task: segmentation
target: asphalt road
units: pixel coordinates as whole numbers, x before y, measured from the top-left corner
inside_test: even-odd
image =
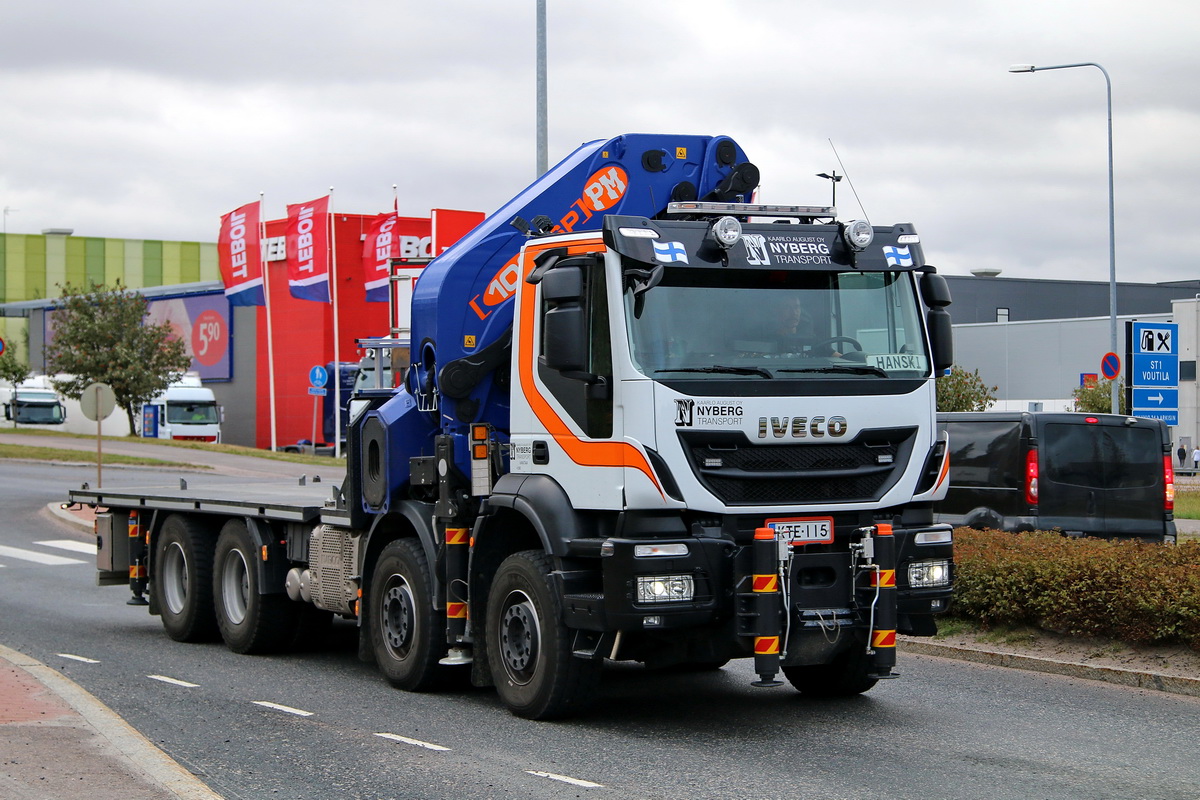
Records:
[[[1195,798],[1200,795],[1200,763],[1194,752],[1200,700],[1080,680],[901,654],[899,680],[885,682],[863,698],[831,701],[806,700],[789,688],[754,690],[749,665],[740,662],[710,673],[653,673],[621,664],[607,672],[598,708],[582,719],[539,724],[510,716],[490,691],[466,689],[421,695],[396,692],[354,654],[354,627],[343,623],[309,652],[273,657],[235,656],[218,643],[190,646],[170,641],[143,608],[125,605],[127,589],[95,586],[90,556],[62,543],[88,539],[46,513],[44,506],[88,478],[89,468],[0,462],[0,642],[62,670],[226,798],[302,797],[372,798],[680,798]],[[162,478],[154,470],[113,470],[112,486]],[[189,482],[220,479],[192,473]]]

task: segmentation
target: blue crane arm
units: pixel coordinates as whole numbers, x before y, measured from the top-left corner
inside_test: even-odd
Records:
[[[758,183],[758,172],[734,141],[724,136],[628,134],[584,144],[482,222],[423,270],[412,299],[411,350],[413,365],[406,388],[413,393],[435,393],[445,433],[474,421],[486,421],[503,431],[508,430],[508,393],[492,391],[491,371],[507,361],[507,344],[513,316],[513,297],[520,279],[516,259],[526,235],[510,224],[515,216],[531,221],[542,215],[549,220],[542,223],[556,232],[600,230],[605,214],[624,214],[654,217],[663,213],[670,201],[702,199],[747,200]]]

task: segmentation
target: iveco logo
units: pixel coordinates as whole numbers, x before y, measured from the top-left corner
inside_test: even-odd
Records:
[[[805,417],[759,417],[758,438],[765,439],[770,437],[779,438],[802,438],[809,437],[820,438],[827,435],[834,438],[844,436],[848,430],[848,423],[845,417],[839,416],[824,417],[816,416],[811,418]]]

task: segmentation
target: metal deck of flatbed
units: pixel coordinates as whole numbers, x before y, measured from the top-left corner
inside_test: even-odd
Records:
[[[72,502],[90,506],[173,511],[183,511],[242,516],[249,515],[264,519],[294,522],[313,522],[324,512],[336,516],[341,516],[333,506],[333,496],[339,485],[332,482],[288,483],[275,480],[261,483],[242,480],[228,483],[211,483],[187,489],[178,483],[129,488],[70,490],[69,497]]]

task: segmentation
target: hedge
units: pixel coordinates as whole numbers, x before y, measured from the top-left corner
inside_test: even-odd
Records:
[[[1016,534],[960,528],[955,530],[955,573],[953,615],[974,620],[985,627],[1001,624],[1030,625],[1060,634],[1105,637],[1136,644],[1185,644],[1200,651],[1200,540],[1174,546],[1089,538],[1078,539],[1045,532]]]

